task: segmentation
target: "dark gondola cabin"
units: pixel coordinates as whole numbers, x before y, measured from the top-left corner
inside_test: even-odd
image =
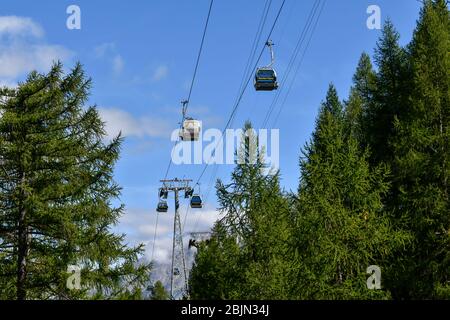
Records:
[[[254,85],[256,90],[259,91],[270,91],[275,90],[278,88],[277,77],[275,70],[271,68],[258,68],[255,75]]]
[[[198,195],[193,195],[191,199],[190,204],[191,208],[202,208],[202,200],[200,196]]]
[[[157,206],[157,212],[164,213],[166,213],[168,210],[168,205],[166,201],[160,201]]]

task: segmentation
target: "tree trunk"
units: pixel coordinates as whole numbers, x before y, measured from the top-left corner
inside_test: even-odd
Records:
[[[25,194],[23,190],[23,186],[25,181],[25,176],[23,173],[21,188],[22,188],[19,209],[18,232],[18,245],[17,268],[17,279],[16,290],[17,300],[26,300],[26,289],[27,267],[27,261],[29,250],[29,235],[27,223],[27,212],[23,205]]]

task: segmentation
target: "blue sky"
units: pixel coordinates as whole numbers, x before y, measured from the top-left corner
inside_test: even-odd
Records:
[[[61,59],[68,69],[79,60],[94,83],[90,103],[98,106],[111,136],[122,130],[126,138],[120,160],[116,168],[115,179],[124,188],[121,200],[126,206],[126,211],[117,229],[128,234],[129,243],[143,242],[148,245],[146,255],[151,256],[159,179],[164,177],[173,143],[169,139],[171,131],[177,127],[180,119],[180,101],[187,96],[209,3],[209,0],[59,1],[16,1],[2,1],[0,9],[0,84],[13,85],[32,69],[47,70],[53,59]],[[367,6],[374,4],[380,6],[383,21],[389,16],[400,33],[402,44],[409,43],[421,4],[415,0],[328,0],[300,70],[275,128],[280,129],[280,165],[283,188],[296,190],[299,176],[298,159],[301,147],[307,142],[313,129],[317,111],[331,81],[335,84],[342,99],[347,97],[356,65],[362,52],[372,53],[381,31],[366,28]],[[230,114],[240,83],[265,0],[215,0],[201,61],[189,108],[191,115],[203,121],[204,129],[213,128],[222,129]],[[275,43],[276,68],[281,79],[292,53],[299,33],[313,4],[313,0],[288,0],[272,36]],[[250,85],[239,107],[233,128],[240,128],[245,120],[251,120],[256,128],[260,126],[275,94],[270,92],[256,93]],[[189,213],[185,231],[205,231],[217,217],[215,195],[213,190],[204,210]],[[171,249],[172,213],[161,217],[157,237],[155,257],[162,262],[167,261]],[[204,166],[198,165],[172,166],[169,177],[183,177],[197,179]],[[81,30],[67,30],[66,25],[66,8],[73,3],[81,8]],[[266,37],[281,0],[274,0],[262,38]],[[201,182],[201,194],[206,195],[213,170],[209,167]],[[227,181],[232,166],[219,166],[217,176]],[[265,52],[261,64],[268,63],[268,56]]]

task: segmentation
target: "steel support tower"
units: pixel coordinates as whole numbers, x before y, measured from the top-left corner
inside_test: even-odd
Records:
[[[171,278],[170,293],[171,299],[181,299],[188,295],[188,291],[187,272],[184,251],[181,222],[179,210],[179,192],[191,190],[189,185],[192,180],[186,179],[174,179],[170,180],[160,180],[163,189],[169,192],[174,192],[175,208],[173,238],[172,260],[171,267]]]

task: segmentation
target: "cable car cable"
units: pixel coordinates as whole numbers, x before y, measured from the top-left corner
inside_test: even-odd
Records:
[[[158,224],[159,216],[159,212],[157,212],[157,214],[154,233],[153,239],[152,250],[151,258],[150,262],[153,262],[154,256],[155,245],[156,241],[156,237]]]
[[[283,77],[281,88],[277,93],[269,107],[269,108],[263,121],[262,128],[264,128],[267,124],[274,107],[275,107],[284,89],[284,85],[286,82],[291,72],[296,59],[297,59],[298,55],[303,44],[307,34],[311,26],[318,9],[320,5],[321,0],[316,0],[310,12],[304,27],[303,27],[299,37],[297,41],[296,46],[292,55],[289,62]]]
[[[253,76],[251,75],[250,75],[247,80],[244,87],[241,92],[237,101],[233,108],[230,116],[222,132],[222,137],[234,117],[248,85]],[[279,9],[275,19],[273,23],[267,38],[255,64],[254,68],[255,70],[264,52],[266,45],[267,42],[269,41],[272,34],[280,16],[283,8],[285,4],[286,0],[283,0],[283,1]],[[207,168],[207,166],[205,166],[197,180],[197,184],[200,181],[204,174]]]
[[[211,15],[212,9],[215,0],[211,0],[210,3],[206,20],[203,32],[200,46],[195,65],[194,72],[191,82],[188,95],[187,104],[185,110],[186,112],[190,101],[197,74],[198,69],[201,57],[203,50],[204,44]],[[167,179],[168,174],[169,174],[172,163],[172,161],[173,151],[176,146],[180,140],[181,139],[177,139],[174,144],[168,166],[167,167],[164,179]],[[183,121],[184,121],[184,117],[182,118],[180,129],[181,129]]]
[[[301,57],[299,62],[294,73],[294,77],[291,82],[290,84],[287,92],[279,109],[277,114],[272,123],[273,128],[276,124],[281,113],[284,108],[285,104],[290,93],[296,78],[301,67],[305,56],[307,51],[309,47],[315,31],[326,3],[326,0],[325,0],[322,5],[321,9],[318,16],[316,20],[310,36]]]
[[[204,43],[210,19],[214,0],[211,0],[210,3],[204,29],[203,32],[200,46],[195,65],[194,72],[189,90],[188,99],[188,103],[189,103],[192,93],[195,82],[196,77],[200,61],[202,52],[203,52]],[[168,174],[169,174],[172,162],[173,151],[180,140],[179,137],[172,148],[171,156],[165,174],[164,179],[167,179]],[[153,262],[154,253],[156,238],[158,223],[159,216],[159,212],[157,212],[157,216],[154,233],[152,249],[152,260]],[[184,120],[182,119],[180,130]]]
[[[257,29],[252,45],[249,57],[248,57],[245,69],[244,70],[243,76],[240,84],[238,94],[236,98],[236,102],[238,98],[240,90],[242,90],[244,83],[245,79],[246,79],[249,72],[253,72],[254,71],[249,68],[251,67],[251,63],[254,59],[257,51],[257,46],[260,40],[268,15],[272,2],[272,0],[266,0],[260,20]]]
[[[251,70],[251,64],[255,57],[257,50],[257,45],[260,40],[264,27],[265,26],[272,2],[272,0],[266,0],[259,21],[253,41],[251,48],[240,84],[237,96],[235,101],[237,101],[239,97],[239,94],[243,87],[245,79],[247,78],[249,73],[253,73],[253,70]],[[211,173],[211,178],[208,184],[208,192],[206,197],[205,202],[209,199],[209,193],[212,186],[212,182],[217,174],[217,166],[218,165],[214,164],[214,170],[212,174]],[[188,206],[185,214],[183,226],[183,231],[186,224],[187,216],[189,212],[190,206]],[[199,217],[197,217],[195,225],[199,224],[198,223]]]
[[[197,58],[193,76],[191,83],[189,92],[187,100],[187,104],[189,104],[191,96],[195,81],[201,56],[206,35],[213,5],[214,1],[215,0],[211,0],[206,21],[204,28],[201,42]]]
[[[300,36],[295,50],[287,69],[288,70],[293,67],[293,65],[297,58],[304,41],[306,39],[308,31],[309,31],[312,24],[318,8],[320,7],[320,0],[317,0],[313,6],[310,12],[309,16]],[[325,2],[323,2],[316,21],[312,32],[310,36],[305,50],[304,50],[300,61],[304,61],[303,59],[311,41],[314,31],[317,25],[322,11],[324,6]],[[211,174],[211,178],[209,183],[208,194],[206,197],[208,199],[212,182],[214,179],[217,172],[217,168],[214,168],[214,172]],[[194,227],[194,233],[197,227],[199,221],[199,217],[197,217]],[[300,62],[298,67],[296,68],[296,74],[301,64]],[[287,75],[283,81],[284,83],[287,79]],[[292,81],[289,88],[290,90],[292,87]],[[275,101],[275,105],[279,97],[277,97]],[[277,96],[281,96],[278,93]],[[289,89],[287,95],[290,91]]]

